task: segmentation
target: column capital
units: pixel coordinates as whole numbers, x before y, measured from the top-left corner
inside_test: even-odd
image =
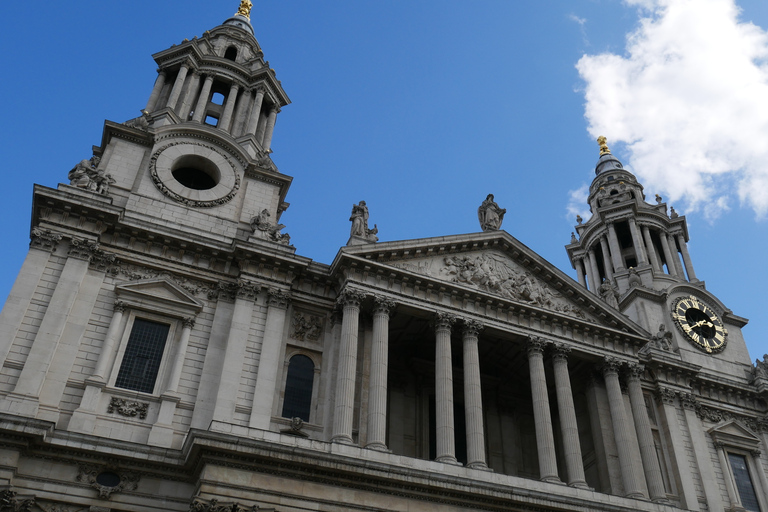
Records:
[[[191,329],[194,327],[195,323],[195,318],[193,317],[185,317],[182,319],[182,323],[183,327]]]
[[[118,299],[114,301],[113,311],[116,312],[122,313],[126,310],[126,306],[124,302]]]
[[[637,363],[627,363],[627,376],[630,381],[635,380],[639,380],[643,376],[645,369],[644,365]]]
[[[713,443],[715,447],[719,449],[723,449],[725,447],[725,443],[721,441],[716,441]]]
[[[485,328],[484,324],[478,321],[469,319],[463,319],[463,327],[462,331],[464,335],[476,336]]]
[[[535,336],[528,336],[526,342],[526,348],[529,356],[535,353],[543,353],[549,342],[541,337]]]
[[[239,279],[236,285],[236,298],[241,299],[251,300],[255,302],[259,291],[259,286],[256,284],[247,280]]]
[[[291,296],[288,292],[278,289],[274,289],[270,288],[267,292],[268,299],[267,300],[269,306],[283,309],[287,309],[288,305],[291,300]]]
[[[657,402],[668,405],[674,405],[675,400],[677,393],[676,391],[669,388],[659,386],[654,392],[654,396]]]
[[[359,307],[365,296],[363,292],[352,289],[347,289],[342,290],[339,294],[337,298],[337,303],[345,307],[349,306],[354,307]]]
[[[758,449],[754,449],[750,451],[750,453],[753,457],[758,458],[761,456],[762,451]]]
[[[601,368],[604,377],[613,374],[617,375],[623,363],[623,361],[617,358],[610,356],[605,356],[603,364]]]
[[[264,95],[266,94],[266,87],[263,85],[256,85],[258,86],[251,87],[250,90],[252,93]]]
[[[572,350],[570,346],[560,342],[553,343],[552,356],[552,360],[562,360],[566,361]]]
[[[54,232],[50,230],[38,228],[36,227],[31,230],[30,239],[30,248],[35,248],[51,252],[55,251],[58,244],[62,240],[62,235]]]
[[[398,304],[393,300],[388,297],[382,296],[374,296],[374,305],[373,310],[374,314],[377,313],[383,313],[389,316],[393,313],[394,309]]]
[[[89,261],[99,248],[98,242],[94,242],[86,239],[81,239],[73,237],[70,242],[70,248],[69,246],[68,256],[79,259]]]
[[[679,394],[679,399],[681,404],[684,409],[695,410],[698,403],[696,397],[693,393],[683,392]]]
[[[435,329],[438,330],[446,329],[450,331],[453,325],[456,321],[456,316],[448,313],[436,312],[434,321]]]
[[[165,77],[167,74],[167,70],[165,69],[158,68],[156,71],[158,75],[161,75]]]

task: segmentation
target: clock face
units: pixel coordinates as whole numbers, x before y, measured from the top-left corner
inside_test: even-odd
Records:
[[[716,353],[725,349],[727,333],[721,320],[713,310],[694,296],[678,298],[673,305],[672,316],[678,327],[683,333],[694,345],[708,353]]]

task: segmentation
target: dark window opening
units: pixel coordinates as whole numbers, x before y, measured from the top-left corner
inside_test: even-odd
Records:
[[[147,393],[152,393],[154,388],[170,327],[170,325],[135,318],[115,385],[117,387]]]
[[[286,382],[282,414],[282,417],[289,418],[300,417],[304,422],[309,422],[310,416],[314,374],[314,364],[309,357],[302,355],[295,355],[290,360],[288,368]]]
[[[748,512],[760,512],[760,510],[755,490],[747,464],[746,456],[730,453],[728,455],[737,489],[743,506]]]
[[[237,56],[237,48],[233,46],[230,46],[226,51],[224,57],[226,59],[230,60],[235,61]]]
[[[628,223],[625,221],[615,223],[615,228],[620,247],[624,249],[633,247],[633,243],[630,229]]]
[[[217,184],[213,177],[212,177],[204,171],[199,169],[187,167],[183,167],[175,170],[172,173],[173,177],[180,183],[186,187],[196,190],[208,190],[215,187]]]
[[[102,472],[97,475],[96,480],[97,483],[105,487],[116,487],[120,484],[121,480],[119,475],[115,473],[111,472]]]
[[[613,196],[618,194],[618,191],[614,189],[615,190],[611,190],[610,195]]]
[[[596,245],[594,253],[596,261],[596,265],[598,269],[599,278],[598,280],[601,284],[603,280],[607,278],[607,273],[605,268],[602,247],[601,245]]]

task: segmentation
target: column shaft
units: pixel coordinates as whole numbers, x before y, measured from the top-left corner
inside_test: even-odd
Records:
[[[669,241],[666,234],[662,232],[660,235],[660,239],[663,251],[667,266],[668,274],[673,276],[677,276],[677,267],[674,262],[673,258],[673,254],[669,246]]]
[[[661,472],[646,407],[640,382],[640,378],[644,368],[639,365],[631,365],[628,380],[628,388],[632,414],[635,424],[635,428],[638,439],[642,463],[650,496],[653,501],[667,501]]]
[[[540,474],[541,480],[549,482],[560,482],[558,475],[554,439],[543,358],[543,353],[546,343],[542,338],[529,337],[527,346],[534,418]]]
[[[214,80],[213,76],[208,75],[205,79],[196,105],[194,110],[193,121],[198,122],[202,122],[204,118],[206,108],[209,98],[212,86]]]
[[[638,262],[638,266],[647,264],[648,260],[639,230],[636,222],[634,218],[630,217],[628,220],[628,222]]]
[[[678,234],[677,237],[678,244],[679,244],[689,281],[692,282],[699,281],[696,277],[695,273],[690,256],[688,251],[686,242],[682,234]]]
[[[726,510],[744,510],[741,503],[739,495],[734,486],[733,480],[730,475],[731,475],[730,465],[728,460],[726,451],[724,445],[721,443],[716,443],[716,449],[721,468],[726,486],[727,492],[730,502],[730,506]]]
[[[452,360],[451,349],[451,325],[456,321],[453,316],[438,313],[436,323],[435,389],[436,413],[436,461],[456,464],[455,449]]]
[[[652,266],[655,271],[661,271],[661,267],[656,250],[653,244],[649,228],[648,226],[641,226],[645,242]]]
[[[568,367],[567,357],[570,352],[570,348],[562,344],[557,344],[553,359],[554,373],[563,446],[564,450],[568,477],[568,484],[571,486],[588,488],[585,478],[574,403]]]
[[[166,107],[173,109],[175,109],[183,87],[185,82],[189,67],[187,63],[183,63],[180,67],[179,71],[170,94]]]
[[[672,254],[673,263],[675,266],[677,276],[683,279],[687,279],[681,263],[678,250],[674,236],[671,234],[668,235],[669,246],[671,250]]]
[[[121,324],[125,307],[121,301],[115,301],[114,312],[98,359],[96,368],[92,377],[106,383],[107,371],[113,360],[118,339],[119,329]]]
[[[245,130],[246,134],[255,134],[258,126],[263,99],[264,99],[265,91],[263,88],[259,88],[256,93],[247,126]]]
[[[195,322],[193,318],[184,318],[182,321],[183,327],[176,356],[176,358],[173,363],[166,392],[177,393],[179,384],[191,333],[193,327]]]
[[[233,83],[227,96],[225,107],[218,127],[226,131],[230,131],[230,126],[239,88],[238,84]]]
[[[262,148],[266,151],[270,150],[271,146],[271,142],[275,126],[277,113],[279,112],[279,108],[274,105],[270,111],[269,116],[267,120],[267,124],[262,143]]]
[[[616,443],[625,491],[625,496],[633,498],[642,498],[643,496],[632,458],[632,452],[630,448],[630,426],[627,420],[624,408],[624,402],[619,382],[618,371],[620,363],[612,358],[606,358],[606,363],[603,370]]]
[[[158,76],[155,83],[152,91],[148,100],[145,110],[149,112],[153,111],[155,109],[157,101],[162,90],[165,84],[166,75],[166,71],[159,71]]]
[[[608,243],[605,236],[600,236],[600,243],[603,256],[603,260],[605,271],[606,277],[609,281],[613,279],[613,272]]]
[[[608,227],[608,239],[613,263],[615,271],[618,272],[625,269],[620,247],[614,224],[609,222]]]
[[[584,288],[587,288],[587,285],[585,277],[585,272],[583,262],[583,258],[579,257],[574,259],[576,269],[578,281]]]
[[[389,314],[395,306],[394,302],[378,296],[375,300],[375,306],[373,320],[373,335],[371,351],[369,396],[368,407],[368,437],[366,448],[381,450],[387,450],[386,442],[387,406],[388,337]]]
[[[485,448],[481,383],[478,347],[478,333],[483,327],[481,323],[469,320],[464,322],[463,341],[464,385],[465,416],[467,445],[467,466],[478,468],[487,468]]]
[[[358,344],[358,327],[360,307],[360,303],[363,297],[360,293],[353,291],[346,291],[339,297],[339,302],[343,304],[343,315],[338,366],[336,396],[332,442],[351,444],[353,443],[352,433],[357,354]]]
[[[593,249],[590,249],[588,255],[590,274],[588,275],[590,282],[591,287],[591,291],[595,294],[599,294],[599,289],[601,282],[595,253]]]
[[[240,137],[243,133],[243,128],[245,121],[245,114],[247,107],[251,105],[251,96],[252,94],[250,89],[246,88],[243,93],[234,114],[233,123],[230,132],[234,137]]]
[[[196,94],[200,87],[200,74],[195,71],[188,81],[187,91],[185,91],[178,114],[182,121],[182,122],[187,120]]]

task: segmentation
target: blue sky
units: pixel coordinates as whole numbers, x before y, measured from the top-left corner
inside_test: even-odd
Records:
[[[328,264],[349,235],[351,205],[365,199],[382,242],[480,231],[475,210],[489,192],[508,211],[502,228],[573,276],[565,251],[577,214],[586,210],[582,189],[591,181],[598,154],[595,136],[605,134],[615,154],[638,175],[650,200],[658,192],[688,219],[691,240],[689,245],[697,275],[734,313],[751,319],[744,331],[753,359],[768,351],[768,319],[764,297],[768,276],[763,256],[768,250],[768,35],[768,3],[762,1],[700,0],[560,0],[541,2],[476,0],[300,1],[255,1],[251,18],[260,44],[293,103],[279,114],[273,142],[275,163],[295,179],[287,199],[292,204],[281,220],[300,254]],[[156,75],[151,55],[219,24],[236,11],[238,1],[75,2],[34,5],[5,1],[0,9],[6,27],[1,34],[5,122],[0,125],[6,168],[0,213],[4,221],[0,296],[6,297],[27,250],[33,182],[54,188],[100,141],[104,118],[119,122],[135,117],[146,102]]]

